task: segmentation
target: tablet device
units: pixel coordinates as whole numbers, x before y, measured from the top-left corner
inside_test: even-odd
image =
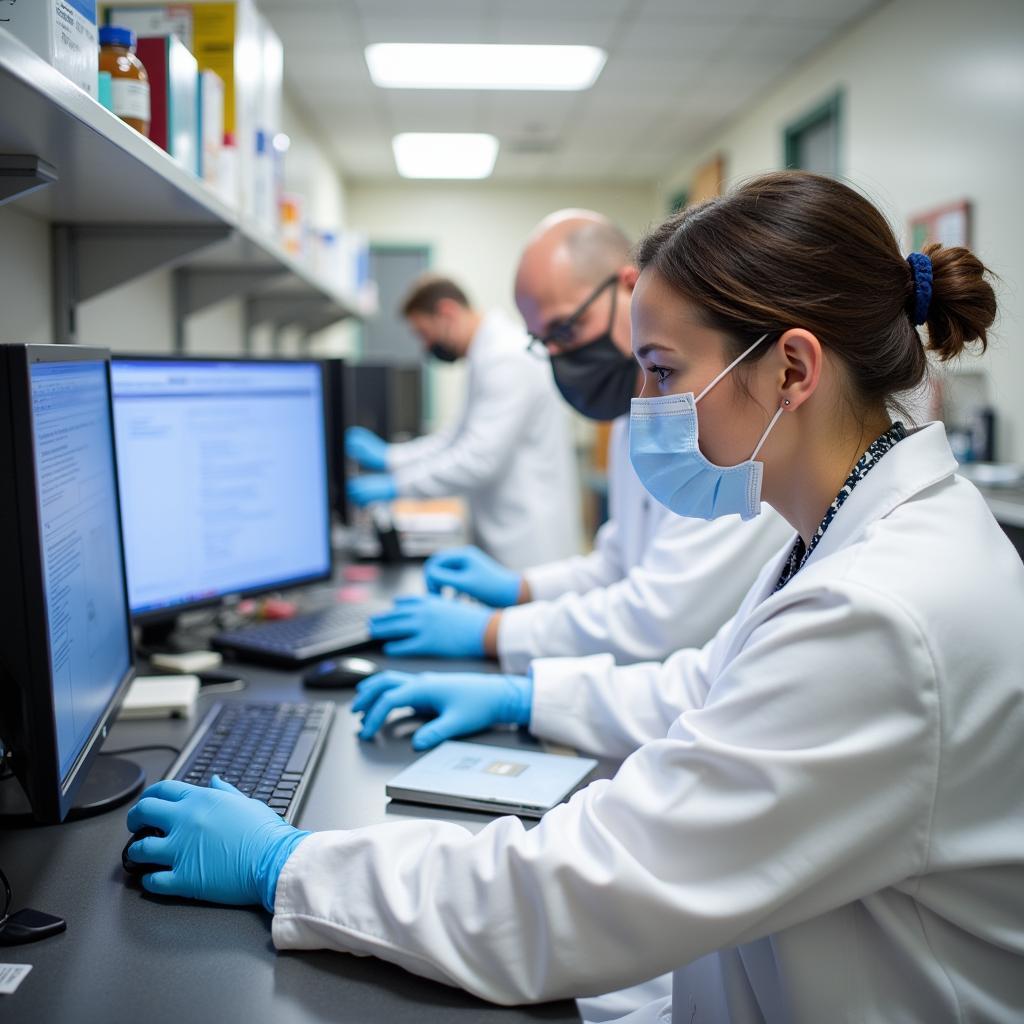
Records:
[[[569,796],[585,782],[597,764],[596,760],[516,748],[451,741],[446,741],[404,770],[387,785],[386,794],[393,799],[442,806],[537,818]]]

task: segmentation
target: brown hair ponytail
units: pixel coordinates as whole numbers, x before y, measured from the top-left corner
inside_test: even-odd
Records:
[[[920,384],[926,370],[925,347],[911,319],[915,301],[915,273],[902,254],[886,218],[864,197],[839,181],[805,172],[788,171],[759,176],[726,195],[677,214],[652,231],[638,246],[637,261],[641,271],[650,268],[698,308],[706,324],[730,336],[736,356],[766,332],[778,334],[796,326],[809,330],[846,365],[855,397],[862,405],[880,405]],[[979,339],[984,349],[997,306],[982,263],[969,250],[935,246],[925,249],[932,262],[932,296],[925,319],[928,329],[928,347],[944,360],[959,354],[966,344]],[[766,345],[750,354],[753,362],[768,350]]]
[[[945,361],[960,355],[966,345],[979,341],[983,352],[987,347],[987,331],[995,319],[996,303],[993,289],[985,279],[986,269],[982,263],[970,250],[960,247],[945,247],[936,243],[926,246],[923,251],[932,261],[933,293],[926,321],[928,338],[927,347]]]

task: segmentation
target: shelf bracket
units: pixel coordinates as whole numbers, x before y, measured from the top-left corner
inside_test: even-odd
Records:
[[[280,325],[299,325],[309,334],[353,315],[348,310],[315,293],[283,293],[277,294],[270,293],[249,298],[246,304],[246,320],[249,327],[269,322]]]
[[[240,295],[249,295],[258,291],[271,281],[286,275],[288,271],[282,267],[182,267],[174,271],[174,301],[175,351],[183,353],[185,349],[185,321],[187,317],[221,301]]]
[[[34,155],[16,155],[0,154],[0,206],[30,194],[57,181],[58,177],[55,167]]]
[[[70,344],[77,340],[76,308],[79,303],[153,270],[173,264],[208,246],[224,240],[232,232],[228,225],[201,226],[155,225],[80,225],[54,224],[52,231],[54,318],[56,341]]]

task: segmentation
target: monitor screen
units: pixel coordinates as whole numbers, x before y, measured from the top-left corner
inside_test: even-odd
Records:
[[[322,369],[318,362],[120,358],[112,363],[115,421],[130,604],[133,615],[146,616],[215,601],[227,595],[256,592],[327,576],[332,571]]]
[[[30,377],[35,473],[41,541],[44,598],[52,684],[57,755],[61,779],[65,779],[84,750],[132,663],[130,627],[124,604],[123,566],[106,363],[76,361],[32,363]]]

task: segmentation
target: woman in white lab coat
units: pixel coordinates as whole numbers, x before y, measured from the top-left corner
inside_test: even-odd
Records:
[[[838,181],[780,172],[673,218],[641,243],[633,341],[648,384],[633,408],[632,453],[639,475],[659,499],[678,511],[702,516],[741,511],[764,496],[798,531],[792,549],[766,566],[736,615],[705,648],[681,651],[664,663],[617,668],[601,654],[562,672],[560,660],[536,662],[532,678],[382,675],[363,690],[367,734],[396,706],[437,711],[431,739],[504,721],[528,723],[532,733],[626,759],[614,779],[594,783],[526,832],[516,818],[500,818],[475,836],[454,825],[420,820],[341,832],[303,834],[236,792],[158,782],[128,815],[132,830],[151,823],[168,834],[133,845],[134,859],[170,865],[144,880],[153,892],[268,906],[278,948],[326,948],[375,955],[503,1004],[599,994],[675,969],[672,996],[631,1012],[628,1022],[1020,1021],[1024,1004],[1024,791],[1020,754],[1024,732],[1024,568],[972,485],[961,479],[939,423],[914,430],[890,419],[891,398],[921,380],[926,352],[914,325],[928,323],[928,348],[945,359],[986,334],[996,308],[980,262],[965,250],[934,247],[903,260],[888,224],[868,202]]]

